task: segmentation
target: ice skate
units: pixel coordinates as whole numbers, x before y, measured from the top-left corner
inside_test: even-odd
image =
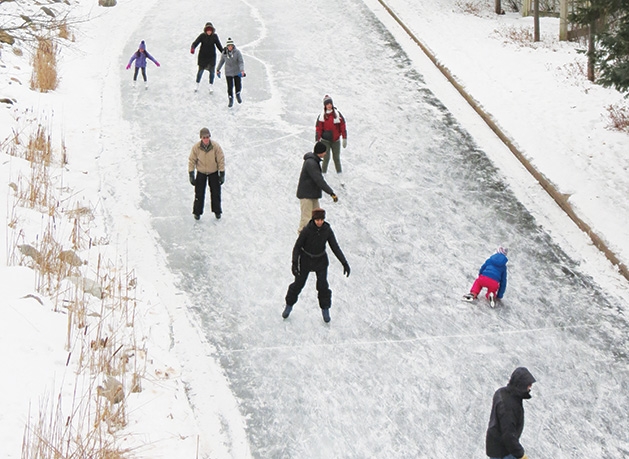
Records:
[[[493,292],[489,294],[489,299],[490,307],[493,308],[495,307],[495,295]]]
[[[470,302],[474,301],[476,298],[472,293],[468,293],[468,294],[463,295],[463,299]]]
[[[197,82],[194,88],[194,91],[195,93],[198,92],[200,84],[198,83]]]
[[[213,94],[214,90],[213,88],[213,84],[210,84],[209,87],[209,93],[212,94]]]

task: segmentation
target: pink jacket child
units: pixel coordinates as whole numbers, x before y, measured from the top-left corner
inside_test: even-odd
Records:
[[[146,50],[146,46],[144,41],[141,41],[138,50],[133,54],[128,63],[126,67],[127,70],[130,69],[132,63],[135,61],[135,67],[133,79],[135,85],[136,79],[137,81],[138,71],[141,69],[144,82],[145,82],[145,87],[148,88],[146,70],[147,58],[154,62],[157,67],[160,67],[160,63]]]
[[[476,299],[483,288],[487,289],[486,297],[490,302],[491,307],[495,307],[495,299],[501,299],[505,293],[507,282],[507,265],[508,260],[507,256],[508,248],[499,247],[494,255],[489,257],[480,268],[478,277],[474,282],[468,294],[464,295],[464,299],[468,301],[472,301]]]

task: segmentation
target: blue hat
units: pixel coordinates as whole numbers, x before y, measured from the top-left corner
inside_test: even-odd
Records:
[[[144,41],[142,40],[139,46],[139,50],[146,50],[146,46]]]

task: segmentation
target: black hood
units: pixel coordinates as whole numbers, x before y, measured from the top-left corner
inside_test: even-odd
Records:
[[[536,381],[536,380],[526,367],[517,367],[512,374],[508,384],[508,388],[514,393],[519,396],[523,398],[531,398],[530,392],[528,391],[528,387]]]

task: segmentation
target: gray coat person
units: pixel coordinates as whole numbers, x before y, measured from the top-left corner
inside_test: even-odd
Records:
[[[244,66],[244,61],[241,52],[236,47],[232,39],[228,38],[226,45],[221,54],[221,58],[217,67],[217,75],[220,79],[221,73],[221,69],[225,66],[225,74],[227,85],[227,91],[229,100],[228,107],[233,107],[234,86],[236,91],[236,98],[239,104],[242,103],[241,91],[242,89],[242,78],[246,76]]]

